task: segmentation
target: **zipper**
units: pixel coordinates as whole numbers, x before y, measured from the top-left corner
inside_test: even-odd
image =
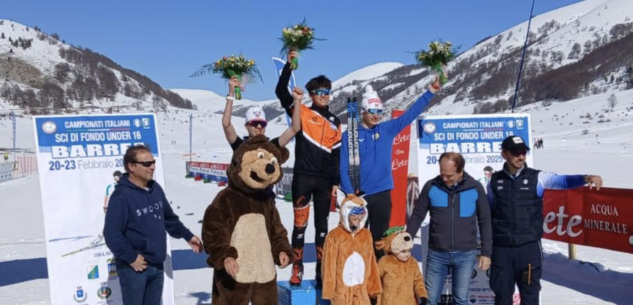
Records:
[[[452,212],[452,231],[451,229],[452,237],[452,251],[455,252],[455,210],[454,193],[451,194]]]
[[[515,198],[515,182],[517,177],[511,177],[510,181],[511,183],[511,194],[510,198],[511,214],[514,219],[516,211],[515,204],[516,203],[511,200]],[[515,241],[515,223],[514,221],[510,221],[511,226],[510,231],[511,245],[514,245]]]

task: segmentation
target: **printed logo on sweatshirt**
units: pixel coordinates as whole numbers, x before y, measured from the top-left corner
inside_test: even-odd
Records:
[[[163,208],[163,203],[164,202],[160,201],[158,202],[153,204],[136,210],[137,217],[139,217],[144,216],[149,214],[154,215],[155,218],[163,219],[161,215],[156,215],[155,213]]]

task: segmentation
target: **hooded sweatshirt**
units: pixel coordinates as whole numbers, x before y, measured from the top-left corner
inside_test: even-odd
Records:
[[[105,221],[104,236],[107,245],[116,258],[131,264],[137,259],[137,255],[141,254],[150,265],[159,265],[163,263],[166,257],[166,233],[175,238],[183,238],[188,241],[194,236],[182,223],[172,209],[161,186],[156,182],[152,180],[148,182],[146,190],[130,182],[128,174],[124,174],[120,179],[115,190],[110,199]]]

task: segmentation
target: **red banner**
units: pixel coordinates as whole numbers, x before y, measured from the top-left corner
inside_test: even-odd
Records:
[[[633,190],[627,189],[602,188],[598,191],[585,187],[574,190],[562,191],[547,190],[544,195],[543,226],[545,238],[574,244],[590,246],[629,253],[633,253],[633,198]]]
[[[391,193],[392,205],[390,224],[390,227],[397,226],[403,226],[406,224],[407,210],[407,181],[409,156],[410,130],[410,126],[408,126],[398,134],[394,140],[392,154],[392,172],[394,183],[394,188]],[[401,110],[394,110],[392,113],[392,118],[397,118],[405,112]]]

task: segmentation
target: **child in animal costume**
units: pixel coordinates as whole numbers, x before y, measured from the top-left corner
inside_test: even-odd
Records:
[[[380,294],[382,290],[378,271],[378,267],[374,253],[372,236],[369,230],[364,228],[367,216],[366,202],[361,198],[349,194],[343,201],[340,208],[340,225],[327,233],[323,258],[322,273],[323,279],[322,298],[330,300],[332,305],[370,305],[370,297],[374,298]]]
[[[248,139],[235,151],[228,171],[229,185],[218,194],[206,211],[203,219],[202,236],[205,250],[209,257],[206,262],[214,269],[212,295],[213,305],[234,304],[277,304],[278,300],[275,265],[285,268],[291,260],[292,254],[287,232],[282,224],[274,199],[270,198],[265,189],[282,179],[281,165],[289,158],[289,151],[285,148],[281,148],[269,142],[265,136],[259,135]]]
[[[376,249],[383,250],[387,255],[383,256],[378,263],[383,292],[378,298],[378,305],[418,305],[421,298],[427,299],[428,295],[425,286],[424,279],[421,273],[417,260],[411,256],[411,251],[413,247],[413,238],[405,231],[403,227],[397,227],[389,230],[385,233],[385,237],[376,243]]]

